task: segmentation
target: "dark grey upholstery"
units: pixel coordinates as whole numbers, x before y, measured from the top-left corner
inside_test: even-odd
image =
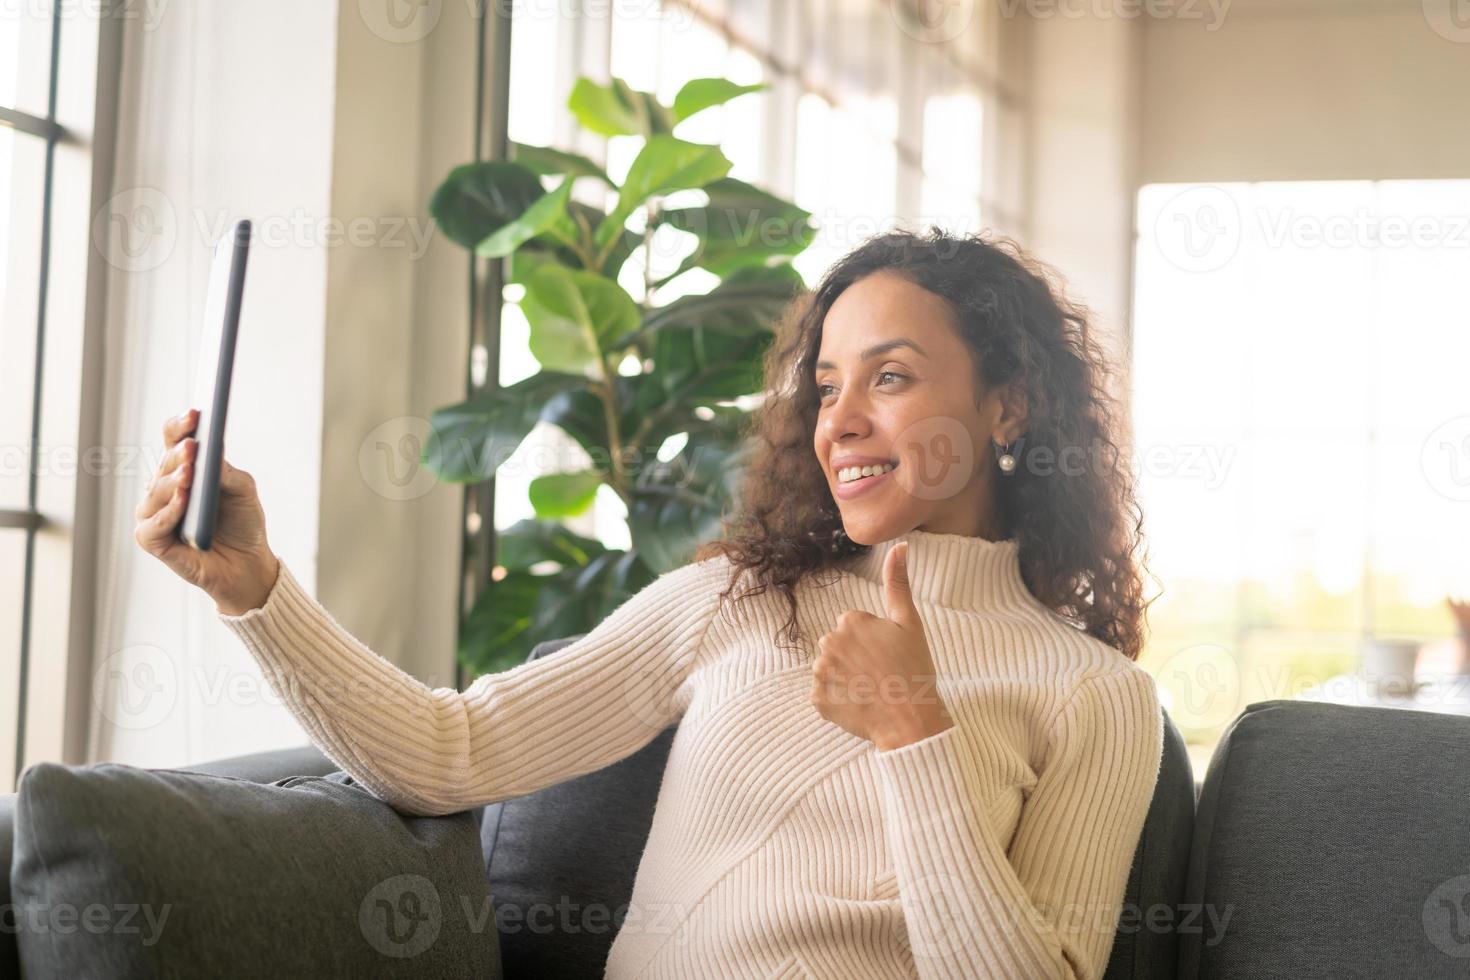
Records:
[[[260,783],[272,783],[294,776],[324,776],[340,768],[313,745],[307,745],[238,756],[178,768],[204,774],[229,776]]]
[[[269,785],[229,776],[105,763],[88,767],[41,763],[26,769],[17,798],[11,883],[17,910],[24,910],[17,938],[21,970],[30,977],[370,976],[499,978],[498,938],[490,919],[492,906],[480,859],[479,831],[469,812],[431,818],[400,814],[339,770],[324,776],[291,776]]]
[[[0,978],[19,977],[18,949],[15,931],[16,926],[10,886],[10,867],[12,860],[14,823],[16,799],[16,794],[0,795]]]
[[[508,977],[559,977],[600,976],[614,937],[626,914],[634,878],[652,822],[654,806],[676,726],[669,726],[646,746],[616,764],[516,799],[486,806],[482,835],[493,899],[496,904],[504,968]],[[550,656],[586,634],[578,634],[536,645],[528,659]]]
[[[1159,778],[1131,868],[1123,908],[1104,980],[1156,980],[1175,976],[1181,919],[1180,899],[1184,892],[1195,812],[1195,784],[1192,767],[1183,737],[1165,711],[1165,738]]]
[[[1363,978],[1402,977],[1417,980],[1470,976],[1470,752],[1470,718],[1413,710],[1274,700],[1250,704],[1232,723],[1211,759],[1201,795],[1185,900],[1212,915],[1181,935],[1180,977],[1245,979],[1286,977]]]

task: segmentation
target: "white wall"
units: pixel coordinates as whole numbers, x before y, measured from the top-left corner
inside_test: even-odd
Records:
[[[318,596],[346,628],[379,653],[433,686],[454,686],[462,490],[417,467],[418,450],[432,410],[462,400],[468,337],[468,252],[438,233],[428,215],[429,196],[450,169],[473,158],[475,31],[468,4],[426,5],[397,29],[363,19],[361,4],[344,3],[338,25],[332,212],[345,220],[357,216],[366,229],[377,223],[376,238],[333,250],[328,272],[323,407]]]
[[[1034,255],[1059,270],[1066,283],[1068,297],[1090,307],[1100,340],[1110,352],[1118,372],[1116,394],[1126,392],[1134,188],[1136,184],[1137,99],[1140,29],[1138,20],[1089,14],[1078,16],[1033,16],[1027,25],[1026,60],[1029,141],[1025,207],[1025,244]]]
[[[1216,30],[1178,19],[1152,19],[1144,24],[1140,182],[1463,177],[1470,173],[1470,126],[1466,125],[1465,95],[1470,91],[1470,23],[1456,30],[1450,16],[1452,0],[1371,0],[1367,2],[1273,2],[1236,0]]]

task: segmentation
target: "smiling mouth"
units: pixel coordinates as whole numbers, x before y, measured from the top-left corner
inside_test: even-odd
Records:
[[[859,467],[845,467],[838,470],[834,475],[839,486],[844,486],[860,483],[864,480],[891,472],[897,468],[898,463],[892,461],[881,465],[875,464]]]

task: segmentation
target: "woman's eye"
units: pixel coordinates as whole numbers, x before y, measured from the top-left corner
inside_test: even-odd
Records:
[[[881,379],[887,376],[890,376],[901,381],[908,377],[896,371],[888,370],[880,372],[878,376]],[[834,386],[824,383],[817,385],[816,388],[819,398],[826,398],[829,390]]]

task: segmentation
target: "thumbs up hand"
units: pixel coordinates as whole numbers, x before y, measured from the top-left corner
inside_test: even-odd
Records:
[[[885,617],[858,610],[847,610],[840,615],[835,628],[818,639],[819,655],[814,659],[811,702],[819,714],[853,734],[873,742],[879,751],[894,749],[944,731],[955,724],[937,692],[935,667],[927,642],[919,612],[912,598],[907,570],[908,542],[902,542],[890,549],[883,566]]]

